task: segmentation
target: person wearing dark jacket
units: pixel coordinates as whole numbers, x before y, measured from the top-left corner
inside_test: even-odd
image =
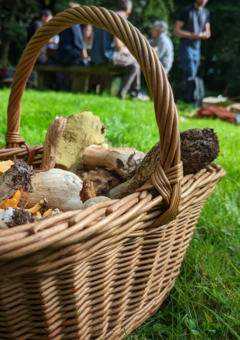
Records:
[[[40,28],[51,19],[52,19],[53,16],[51,11],[47,9],[41,11],[39,17],[33,19],[28,29],[27,36],[27,41],[29,42],[32,37],[36,32],[39,28]],[[36,64],[48,65],[52,65],[55,64],[55,61],[53,57],[49,56],[46,55],[47,50],[47,46],[46,44],[40,53],[36,61]]]
[[[88,65],[87,54],[80,25],[75,25],[68,28],[63,31],[59,34],[60,39],[58,48],[56,58],[57,63],[61,65]],[[68,8],[72,8],[81,6],[75,3],[69,3]]]
[[[87,58],[84,57],[84,54],[85,44],[83,40],[83,37],[80,25],[76,25],[66,29],[59,34],[60,38],[59,45],[57,52],[56,59],[57,63],[63,65],[86,65],[87,63]]]

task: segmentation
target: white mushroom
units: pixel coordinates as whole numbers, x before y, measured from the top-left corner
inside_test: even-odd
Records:
[[[106,201],[111,200],[107,197],[103,196],[97,196],[99,197],[95,197],[91,198],[84,203],[81,207],[81,209],[85,209],[95,204],[103,201]]]
[[[0,229],[7,229],[13,227],[17,225],[28,224],[34,222],[33,216],[30,212],[24,211],[26,210],[11,208],[11,207],[4,210],[2,209],[0,209]]]

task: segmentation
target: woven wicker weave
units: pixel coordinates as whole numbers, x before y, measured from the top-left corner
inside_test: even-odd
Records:
[[[84,210],[67,212],[34,224],[20,226],[0,231],[0,339],[15,339],[19,340],[32,339],[74,340],[101,339],[122,339],[156,312],[173,287],[203,205],[225,172],[221,167],[213,164],[194,175],[182,176],[182,165],[180,157],[178,118],[170,86],[163,69],[145,38],[130,23],[114,13],[101,8],[83,6],[65,11],[59,14],[41,28],[31,40],[24,52],[16,73],[9,102],[8,117],[7,148],[1,150],[0,155],[2,159],[15,156],[26,158],[37,167],[41,158],[42,146],[28,147],[19,133],[20,117],[20,103],[26,82],[39,52],[52,36],[64,29],[78,23],[89,23],[107,30],[123,41],[141,66],[154,101],[156,118],[159,127],[161,160],[152,179],[135,193],[120,200],[113,200],[98,203]],[[160,196],[153,198],[149,191],[154,187],[158,190]]]

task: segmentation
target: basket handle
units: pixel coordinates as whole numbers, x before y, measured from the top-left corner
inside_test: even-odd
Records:
[[[180,155],[180,139],[178,121],[178,116],[171,88],[164,70],[156,54],[153,50],[144,36],[131,23],[115,13],[106,9],[93,6],[83,6],[70,9],[68,9],[58,14],[41,28],[37,31],[28,44],[22,56],[14,77],[8,108],[8,123],[6,137],[7,147],[15,147],[25,142],[19,133],[21,109],[21,101],[27,80],[32,71],[33,67],[38,56],[43,47],[47,44],[51,37],[57,34],[63,30],[77,24],[90,24],[108,31],[121,40],[126,46],[139,63],[145,76],[148,87],[154,101],[155,114],[159,130],[160,138],[160,145],[161,161],[154,175],[153,181],[154,185],[163,196],[168,198],[169,208],[174,215],[176,215],[180,200],[180,181],[182,176]],[[171,168],[178,181],[171,186],[165,173],[165,171]],[[169,215],[168,210],[161,216]]]

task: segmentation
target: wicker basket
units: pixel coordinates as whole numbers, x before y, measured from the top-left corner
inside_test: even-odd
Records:
[[[155,313],[168,295],[174,284],[204,202],[214,189],[219,179],[226,172],[220,167],[213,164],[194,175],[182,176],[182,165],[180,157],[178,118],[170,86],[157,57],[144,37],[130,23],[114,13],[101,8],[83,6],[65,11],[59,14],[41,28],[31,40],[22,57],[15,76],[9,103],[8,116],[7,148],[1,150],[1,159],[8,159],[16,155],[20,158],[25,158],[37,168],[41,158],[42,146],[27,147],[24,140],[19,134],[20,114],[20,103],[26,82],[39,52],[51,37],[73,24],[88,23],[106,29],[124,42],[141,66],[155,104],[156,119],[159,127],[161,160],[152,179],[137,192],[123,199],[98,203],[85,210],[68,212],[34,224],[20,226],[0,231],[0,339],[15,339],[19,340],[32,339],[74,340],[101,339],[122,339]],[[156,187],[160,196],[153,198],[149,190]]]

